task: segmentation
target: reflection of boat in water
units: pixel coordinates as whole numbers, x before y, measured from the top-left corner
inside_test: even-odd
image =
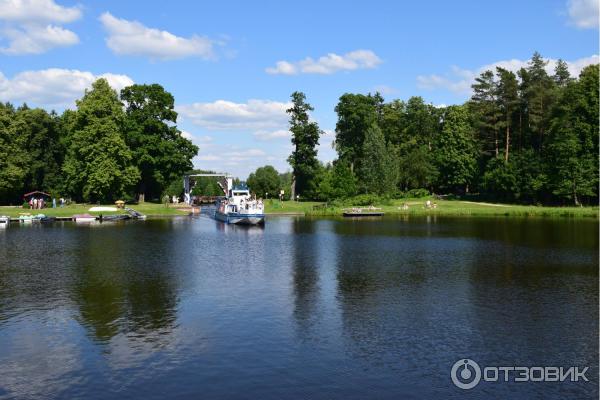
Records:
[[[229,224],[250,225],[257,225],[264,224],[265,219],[264,210],[264,205],[261,199],[252,198],[246,185],[233,186],[233,182],[231,177],[227,177],[219,184],[226,194],[226,198],[217,201],[215,215],[215,219]]]

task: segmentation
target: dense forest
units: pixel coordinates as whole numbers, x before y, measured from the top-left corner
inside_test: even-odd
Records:
[[[342,94],[335,109],[337,116],[335,147],[338,159],[325,165],[317,159],[317,148],[322,132],[310,116],[313,109],[302,92],[293,92],[289,114],[293,151],[288,159],[292,172],[280,173],[271,166],[261,167],[247,178],[250,188],[260,196],[276,196],[283,188],[286,197],[327,201],[365,195],[389,198],[433,193],[475,196],[481,199],[536,204],[598,204],[599,65],[585,67],[577,78],[570,76],[566,63],[560,60],[552,73],[547,73],[547,62],[536,52],[527,66],[516,73],[502,68],[483,72],[472,85],[473,95],[465,104],[442,107],[429,105],[420,97],[386,102],[380,94]],[[173,96],[158,85],[132,85],[117,93],[101,78],[76,103],[76,109],[64,111],[61,115],[25,105],[0,104],[0,204],[20,204],[24,192],[39,190],[85,202],[109,202],[121,198],[127,200],[160,199],[164,194],[181,195],[181,176],[193,168],[191,160],[199,150],[177,130]],[[193,194],[218,194],[221,190],[209,179],[201,179]]]
[[[177,114],[174,110],[174,98],[159,85],[134,85],[124,88],[119,96],[104,79],[98,79],[77,103],[76,110],[67,110],[61,115],[39,109],[31,109],[26,105],[16,108],[10,104],[0,104],[0,204],[19,204],[24,193],[35,190],[41,190],[51,193],[53,197],[71,198],[75,201],[96,202],[106,202],[118,199],[133,200],[158,199],[167,187],[176,180],[181,187],[181,175],[192,168],[192,159],[199,149],[183,136],[176,126]]]
[[[335,147],[339,158],[325,166],[316,159],[316,150],[321,132],[317,124],[310,121],[309,113],[313,110],[302,92],[292,94],[293,107],[288,110],[294,150],[288,161],[293,168],[294,192],[302,198],[328,201],[363,194],[385,197],[417,196],[429,193],[465,195],[498,201],[540,204],[598,204],[599,74],[598,64],[584,68],[578,77],[571,77],[565,62],[559,60],[552,74],[546,72],[547,62],[536,52],[527,66],[515,73],[502,68],[483,72],[472,85],[473,95],[465,104],[440,107],[425,103],[421,97],[385,102],[380,94],[343,94],[335,108],[337,116]],[[279,187],[288,187],[271,166],[258,168],[249,178],[250,187],[258,193],[275,193]]]

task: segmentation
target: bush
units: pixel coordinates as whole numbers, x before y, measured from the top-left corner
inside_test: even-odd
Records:
[[[420,188],[422,189],[412,189],[408,191],[405,193],[405,197],[412,198],[420,198],[429,196],[430,194],[429,190]]]
[[[22,207],[24,209],[28,209],[30,208],[30,204],[27,202],[23,202]]]
[[[368,206],[378,204],[380,204],[382,199],[378,196],[373,194],[362,194],[348,199],[346,202],[352,205],[361,206]]]

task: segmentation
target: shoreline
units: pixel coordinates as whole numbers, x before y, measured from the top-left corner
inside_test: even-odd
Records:
[[[480,202],[453,200],[434,200],[437,208],[426,208],[424,204],[428,199],[403,199],[393,200],[377,206],[387,216],[411,216],[480,217],[484,216],[507,217],[583,218],[587,219],[591,218],[600,219],[599,207],[554,207],[523,205],[499,204]],[[328,206],[322,202],[283,202],[267,200],[264,214],[269,217],[284,216],[329,217],[342,217],[343,210],[352,207],[367,209],[367,206]],[[20,214],[27,213],[32,215],[41,214],[51,217],[71,217],[76,214],[88,213],[95,216],[104,215],[125,214],[124,209],[110,212],[93,212],[88,209],[98,205],[82,204],[76,204],[58,208],[49,208],[38,210],[24,209],[19,206],[0,206],[0,216],[6,215],[12,218],[18,218]],[[166,208],[163,204],[147,203],[128,206],[145,215],[149,218],[180,217],[199,215],[202,207],[177,206],[171,205]]]

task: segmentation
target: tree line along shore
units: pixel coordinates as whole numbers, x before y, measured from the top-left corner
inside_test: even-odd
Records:
[[[351,205],[381,205],[393,213],[404,199],[423,198],[435,194],[476,202],[520,204],[509,213],[527,206],[534,211],[548,205],[566,211],[565,206],[598,206],[599,70],[597,64],[584,68],[577,77],[571,76],[566,63],[559,60],[554,70],[547,72],[547,61],[535,52],[527,67],[514,72],[501,68],[483,72],[472,84],[473,96],[462,105],[435,106],[418,97],[386,102],[380,94],[343,94],[335,108],[337,119],[334,144],[338,158],[326,165],[317,159],[317,147],[324,132],[311,118],[312,107],[303,92],[293,92],[288,112],[293,149],[288,159],[291,170],[282,174],[269,165],[257,169],[246,179],[250,189],[259,197],[277,197],[284,190],[283,198],[302,201],[279,204],[308,204],[312,201],[328,204],[320,209],[302,211],[308,213],[325,213]],[[182,196],[181,176],[192,171],[192,159],[201,150],[178,131],[174,97],[158,84],[129,86],[117,94],[104,79],[98,79],[76,104],[76,108],[59,113],[0,103],[0,204],[20,205],[22,193],[37,189],[85,203],[110,203],[120,198],[130,202],[159,201],[165,196]],[[220,190],[214,181],[203,179],[197,183],[193,195],[220,195]],[[458,212],[442,205],[460,203],[443,201],[435,212]],[[462,202],[462,209],[475,208],[474,203]]]

